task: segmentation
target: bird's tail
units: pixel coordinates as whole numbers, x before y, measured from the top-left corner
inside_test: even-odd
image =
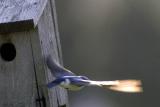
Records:
[[[134,93],[143,92],[142,86],[141,86],[142,84],[140,80],[117,80],[113,81],[90,81],[90,84],[88,85],[93,86],[98,86],[103,88],[112,90],[117,91],[123,92]]]

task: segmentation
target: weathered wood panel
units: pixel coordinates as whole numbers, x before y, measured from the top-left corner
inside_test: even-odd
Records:
[[[0,24],[1,31],[3,31],[3,28],[5,32],[6,31],[12,32],[10,30],[20,31],[21,29],[24,30],[25,26],[21,26],[24,24],[24,25],[27,23],[21,23],[24,22],[34,22],[29,24],[33,24],[29,26],[29,27],[33,28],[33,26],[36,26],[40,17],[41,16],[46,5],[47,0],[0,0]],[[9,29],[8,27],[2,27],[6,24],[4,23],[10,24],[9,27],[10,25]],[[17,28],[16,30],[14,26],[13,25],[13,24],[16,25],[16,29]],[[11,27],[13,28],[11,30],[10,26]],[[27,27],[28,29],[28,26],[26,26]],[[16,23],[17,22],[19,23]]]
[[[52,17],[53,23],[55,34],[55,38],[53,39],[56,39],[56,43],[58,52],[59,62],[62,66],[63,65],[62,56],[61,48],[60,39],[58,28],[58,24],[57,17],[56,9],[55,0],[49,0],[50,4]],[[60,105],[64,105],[69,106],[68,103],[68,98],[67,100],[68,96],[67,93],[65,92],[67,91],[60,87],[57,87],[57,94],[58,100]]]
[[[11,43],[15,46],[16,50],[16,55],[15,59],[9,62],[2,59],[2,57],[0,57],[0,107],[36,107],[36,100],[34,99],[38,98],[37,93],[36,85],[35,80],[35,76],[33,60],[32,51],[30,40],[30,36],[34,36],[33,34],[34,30],[27,32],[14,33],[6,35],[0,35],[0,47],[5,43]],[[7,51],[10,52],[10,50]]]
[[[64,107],[68,106],[67,96],[67,92],[63,88],[57,87],[49,90],[46,86],[48,82],[54,79],[46,65],[45,59],[47,55],[52,55],[52,57],[62,63],[61,51],[60,46],[59,38],[58,29],[56,21],[56,17],[55,6],[54,1],[50,0],[38,0],[1,0],[0,3],[0,46],[7,42],[11,43],[15,46],[16,50],[16,57],[12,62],[4,61],[1,54],[0,63],[0,95],[1,93],[0,100],[0,106],[5,107]],[[23,31],[23,32],[16,32],[18,31]],[[23,30],[28,30],[24,31]]]
[[[32,40],[33,51],[35,64],[36,72],[37,72],[38,82],[40,87],[52,80],[55,78],[51,75],[51,74],[48,68],[45,64],[46,64],[45,59],[47,55],[52,55],[52,56],[55,60],[60,61],[61,52],[60,50],[58,34],[58,30],[54,30],[58,28],[55,27],[55,22],[56,21],[53,16],[53,14],[55,11],[53,12],[51,8],[51,1],[48,1],[47,4],[46,9],[45,7],[44,12],[39,21],[37,28],[38,35],[33,37]],[[42,91],[46,99],[47,103],[47,107],[64,107],[68,105],[67,96],[67,91],[59,87],[54,88],[50,89],[46,88],[47,87],[42,87]],[[45,65],[45,67],[40,66],[42,65]],[[40,46],[38,49],[37,46]],[[44,57],[41,57],[42,56]]]
[[[47,0],[1,0],[0,3],[0,23],[13,22],[23,20],[33,19],[35,22],[36,24],[39,17],[40,19],[40,15],[42,14],[44,8],[45,8]]]

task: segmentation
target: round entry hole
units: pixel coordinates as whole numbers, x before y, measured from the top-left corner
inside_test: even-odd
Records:
[[[2,59],[6,61],[10,61],[14,60],[14,59],[16,56],[16,51],[15,46],[11,43],[5,43],[3,44],[2,44],[0,48],[0,52]]]

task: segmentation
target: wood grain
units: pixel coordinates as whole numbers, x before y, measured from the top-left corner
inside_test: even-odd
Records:
[[[41,14],[42,14],[44,9],[46,5],[47,0],[1,0],[0,3],[0,23],[13,22],[23,20],[33,19],[36,24],[37,22],[35,21],[39,20],[36,18],[40,18]]]
[[[0,0],[0,30],[1,28],[0,33],[14,32],[19,31],[26,30],[30,28],[32,28],[36,26],[42,14],[47,2],[47,0]],[[25,22],[27,23],[24,23]]]
[[[58,87],[50,89],[46,88],[46,84],[54,79],[49,70],[46,64],[45,58],[50,54],[54,59],[58,61],[62,64],[62,59],[60,43],[56,16],[55,5],[54,1],[50,0],[47,2],[40,0],[0,0],[0,28],[2,28],[0,31],[2,31],[0,37],[0,47],[5,43],[11,43],[15,46],[16,50],[16,58],[12,61],[9,62],[2,59],[2,56],[0,59],[0,107],[63,107],[68,106],[67,92],[65,89]],[[34,22],[38,26],[29,26]],[[30,19],[34,17],[34,20]],[[22,32],[16,32],[20,30]]]
[[[57,46],[57,50],[59,59],[59,62],[62,66],[63,64],[62,57],[61,46],[59,33],[58,29],[58,25],[57,16],[56,9],[55,0],[49,0],[50,5],[51,9],[51,11],[53,23],[55,33],[55,37]],[[67,90],[62,89],[64,88],[58,87],[57,86],[57,90],[55,91],[57,91],[57,95],[58,99],[60,105],[64,105],[69,106],[68,103],[68,95],[66,91]]]
[[[33,61],[32,50],[29,36],[33,36],[33,31],[28,31],[30,32],[13,33],[9,35],[0,35],[0,46],[5,43],[11,43],[15,46],[16,50],[16,56],[14,60],[10,62],[4,61],[1,57],[0,60],[0,107],[36,107],[36,103],[35,100],[37,97],[37,92],[35,80],[34,66]]]
[[[32,38],[32,42],[35,64],[37,71],[38,82],[40,85],[41,87],[41,84],[47,84],[43,82],[46,81],[47,83],[53,80],[54,80],[54,78],[51,74],[47,66],[46,65],[45,58],[49,55],[50,55],[56,60],[59,62],[62,62],[61,55],[61,49],[59,39],[58,30],[56,30],[57,25],[56,25],[57,23],[54,17],[52,11],[55,15],[55,11],[52,10],[51,2],[49,1],[48,1],[43,13],[38,23],[37,30],[37,31],[39,35],[35,36]],[[48,99],[47,100],[48,107],[59,107],[65,105],[67,106],[68,104],[67,94],[66,90],[59,87],[54,88],[50,89],[42,88],[43,92]],[[36,48],[39,43],[41,47],[37,48]],[[41,65],[45,65],[45,67],[43,69]],[[41,56],[43,56],[42,58],[41,60]],[[43,77],[43,81],[42,79]]]

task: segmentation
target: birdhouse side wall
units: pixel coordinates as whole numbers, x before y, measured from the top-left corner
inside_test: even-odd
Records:
[[[41,86],[41,84],[46,84],[51,81],[54,80],[54,76],[52,75],[51,74],[46,64],[45,59],[48,55],[51,55],[52,57],[53,58],[59,62],[60,62],[61,58],[61,48],[59,44],[59,37],[56,23],[56,19],[54,18],[56,14],[54,8],[53,8],[51,0],[48,0],[47,4],[41,17],[38,23],[37,30],[37,35],[31,38],[32,40],[33,51],[36,71],[38,82]],[[43,92],[47,100],[46,99],[48,106],[46,107],[58,107],[62,106],[64,107],[68,106],[67,91],[64,89],[60,87],[56,87],[51,89],[48,89],[47,87],[43,87]],[[38,48],[36,47],[41,46]],[[44,65],[43,67],[41,66]]]

